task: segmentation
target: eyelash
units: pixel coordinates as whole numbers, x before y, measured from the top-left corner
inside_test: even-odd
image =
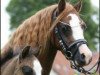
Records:
[[[63,24],[62,31],[66,36],[68,36],[70,32],[71,35],[71,31],[70,26],[66,25],[64,25]]]
[[[83,30],[86,30],[87,26],[86,28],[86,25],[83,25],[81,26]]]

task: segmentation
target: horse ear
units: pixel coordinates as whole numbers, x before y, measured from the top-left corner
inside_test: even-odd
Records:
[[[21,59],[25,59],[23,58],[27,57],[28,53],[29,55],[30,46],[26,46],[25,49],[24,47],[19,57]]]
[[[65,0],[60,0],[58,6],[58,12],[59,14],[65,9],[66,5],[66,4]]]
[[[80,1],[74,5],[74,9],[75,8],[77,12],[80,12],[82,7],[82,0],[78,0]]]

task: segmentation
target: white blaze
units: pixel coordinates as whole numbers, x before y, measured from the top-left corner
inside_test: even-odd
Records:
[[[84,39],[83,32],[82,27],[81,29],[80,21],[77,15],[75,14],[69,14],[70,17],[71,15],[71,19],[69,23],[71,24],[69,25],[73,28],[71,28],[73,33],[73,38],[76,40],[80,39]]]
[[[42,68],[40,63],[36,58],[33,62],[33,66],[34,64],[33,68],[36,74],[37,75],[41,75]]]
[[[69,21],[72,31],[72,35],[74,39],[75,40],[84,39],[83,32],[83,28],[82,30],[80,23],[81,25],[81,22],[76,14],[69,14],[68,16],[72,17],[71,18],[71,20]],[[87,46],[88,45],[84,44],[80,46],[79,49],[80,54],[82,54],[82,52],[85,56],[86,63],[88,64],[88,63],[92,56],[92,52],[90,50]]]

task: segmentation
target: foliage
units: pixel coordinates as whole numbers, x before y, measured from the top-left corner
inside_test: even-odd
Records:
[[[8,6],[7,7],[7,11],[11,17],[10,20],[11,26],[10,28],[11,30],[19,26],[20,23],[30,16],[34,14],[39,10],[45,7],[53,4],[58,3],[58,0],[11,0]],[[95,45],[94,38],[96,37],[97,29],[97,24],[96,24],[94,20],[93,22],[92,16],[94,13],[91,5],[90,0],[83,0],[83,5],[82,10],[80,15],[81,17],[85,22],[86,23],[88,28],[87,29],[85,32],[86,32],[85,35],[85,36],[88,41],[89,45],[91,49],[95,49],[94,43]],[[74,4],[79,0],[70,0],[72,4]]]
[[[11,16],[10,20],[11,26],[10,28],[11,30],[19,26],[20,23],[21,25],[21,22],[25,20],[25,19],[29,17],[35,13],[39,10],[45,7],[54,3],[57,3],[57,0],[11,0],[9,4],[6,9],[10,16]]]

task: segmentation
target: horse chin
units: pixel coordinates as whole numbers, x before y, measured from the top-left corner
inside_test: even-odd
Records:
[[[75,65],[79,66],[78,62],[75,60]]]
[[[76,66],[80,67],[84,67],[85,65],[86,64],[81,64],[81,62],[77,62],[75,59],[75,62],[74,62]]]

